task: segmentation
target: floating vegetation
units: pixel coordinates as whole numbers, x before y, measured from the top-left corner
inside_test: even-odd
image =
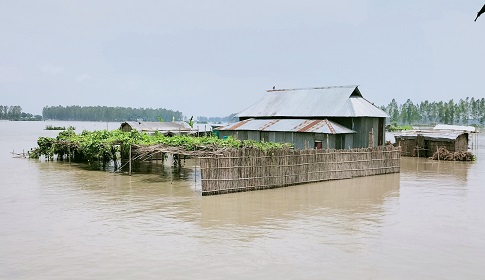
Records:
[[[412,130],[413,128],[412,126],[408,125],[402,125],[400,126],[396,124],[398,123],[393,123],[389,125],[386,125],[386,131],[391,132],[397,132],[405,130]]]
[[[45,128],[45,130],[66,130],[66,128],[64,125],[63,127],[57,126],[47,125]],[[69,126],[68,129],[75,130],[75,127],[71,126]]]
[[[44,137],[39,137],[37,142],[38,146],[28,153],[30,158],[38,158],[44,155],[48,160],[52,160],[55,156],[59,160],[67,159],[69,155],[71,160],[78,162],[86,162],[99,161],[106,163],[112,160],[117,160],[117,153],[120,153],[123,158],[127,158],[129,151],[131,145],[144,146],[162,145],[168,147],[177,147],[179,151],[216,151],[224,149],[249,147],[262,150],[270,150],[290,147],[290,144],[272,143],[268,142],[264,143],[248,140],[238,140],[230,137],[226,139],[220,139],[214,136],[197,137],[185,135],[166,136],[160,133],[156,133],[151,135],[133,130],[129,132],[124,132],[120,130],[106,131],[108,130],[92,131],[84,131],[80,134],[76,134],[73,127],[69,127],[67,130],[61,131],[56,138]]]
[[[430,158],[434,160],[457,161],[473,161],[476,159],[474,155],[470,152],[463,152],[465,151],[457,152],[451,152],[449,151],[445,148],[440,148],[433,154],[434,155]]]

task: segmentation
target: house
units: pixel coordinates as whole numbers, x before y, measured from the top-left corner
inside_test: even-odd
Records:
[[[401,147],[401,156],[409,156],[430,157],[440,148],[444,148],[450,152],[464,152],[468,151],[470,142],[470,135],[477,135],[476,127],[470,126],[461,126],[455,125],[437,124],[434,128],[430,129],[402,131],[394,136],[396,140],[396,145]],[[476,138],[474,142],[476,145]]]
[[[355,148],[384,145],[385,141],[385,120],[389,115],[364,98],[357,86],[337,86],[299,89],[281,89],[269,90],[261,100],[238,114],[239,122],[219,129],[219,137],[232,136],[242,140],[247,139],[262,141],[289,142],[294,144],[296,149],[311,148]]]
[[[219,133],[219,137],[224,137],[231,136],[238,139],[261,141],[262,142],[270,142],[293,143],[296,149],[317,148],[344,149],[348,145],[352,145],[354,131],[331,121],[325,119],[321,120],[309,119],[257,119],[251,118],[239,122],[235,124],[224,127],[218,129]]]
[[[156,131],[162,134],[167,135],[181,135],[194,134],[198,132],[192,128],[188,123],[179,121],[174,122],[126,122],[122,123],[120,129],[125,132],[130,132],[128,131],[135,130],[141,132],[145,132],[149,134],[155,133]]]

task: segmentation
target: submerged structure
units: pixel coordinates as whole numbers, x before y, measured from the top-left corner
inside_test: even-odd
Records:
[[[249,149],[226,151],[218,155],[200,158],[202,189],[202,195],[221,194],[231,192],[266,189],[320,181],[345,179],[362,176],[395,173],[400,171],[400,147],[385,146],[385,120],[389,115],[363,97],[357,86],[318,87],[317,88],[269,90],[261,100],[238,114],[239,122],[216,129],[219,137],[223,139],[230,137],[241,140],[252,140],[262,142],[272,142],[291,143],[295,149],[285,149],[274,151],[265,151]]]
[[[118,154],[127,161],[115,170],[121,170],[123,166],[128,165],[128,175],[132,173],[132,162],[147,161],[168,158],[172,158],[172,166],[177,165],[187,156],[195,159],[194,174],[195,181],[200,178],[202,195],[210,195],[275,188],[299,184],[400,172],[400,160],[401,148],[390,145],[384,146],[384,125],[387,114],[362,97],[357,86],[346,86],[303,89],[270,90],[262,100],[240,113],[238,123],[216,129],[219,137],[188,137],[199,132],[184,122],[126,122],[116,131],[98,131],[76,135],[74,131],[61,132],[57,138],[39,138],[39,146],[32,155],[36,157],[43,155],[51,159],[56,154],[58,159],[80,159],[89,161],[100,160],[104,163],[118,160]],[[200,176],[196,175],[198,166],[200,171]],[[144,133],[151,134],[148,138]]]
[[[198,133],[196,129],[195,131],[188,123],[180,121],[175,121],[173,122],[125,122],[120,125],[120,130],[124,132],[128,132],[134,130],[140,132],[144,132],[150,134],[152,134],[156,132],[160,133],[164,135],[185,135]]]
[[[465,152],[469,150],[470,146],[470,135],[474,135],[476,131],[474,127],[464,126],[444,125],[440,124],[431,129],[422,129],[403,131],[395,135],[396,145],[401,147],[401,156],[422,157],[430,157],[440,149],[445,149],[450,152]]]

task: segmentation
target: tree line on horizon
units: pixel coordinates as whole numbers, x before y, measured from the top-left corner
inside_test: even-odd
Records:
[[[127,121],[170,121],[174,120],[178,121],[183,120],[183,112],[170,110],[162,108],[142,108],[120,107],[96,106],[80,106],[76,105],[70,106],[62,106],[47,106],[43,108],[42,113],[44,119],[71,121],[102,121],[106,122]]]
[[[182,112],[159,108],[156,109],[148,108],[114,107],[104,106],[79,106],[75,105],[71,106],[44,106],[42,116],[23,112],[21,106],[6,106],[0,105],[0,120],[10,120],[14,121],[23,120],[44,120],[49,119],[53,120],[74,121],[174,121],[181,121],[185,119]],[[235,113],[225,117],[212,117],[198,116],[196,122],[215,123],[234,122],[238,120]]]
[[[436,102],[430,102],[426,100],[415,104],[409,99],[403,104],[398,104],[394,98],[387,106],[381,106],[380,108],[388,113],[391,123],[400,124],[406,124],[410,125],[415,124],[428,124],[433,123],[471,125],[484,125],[485,121],[485,98],[477,99],[467,97],[456,102],[452,99],[447,102],[442,101]]]
[[[20,106],[10,106],[0,105],[0,120],[40,120],[45,119],[75,121],[110,121],[114,122],[119,121],[180,121],[184,119],[182,112],[159,108],[155,109],[149,108],[114,107],[102,106],[45,106],[42,112],[42,116],[23,112]],[[409,125],[439,123],[448,124],[485,125],[485,98],[478,99],[466,97],[465,99],[460,99],[456,102],[452,99],[448,101],[431,102],[427,100],[417,103],[413,103],[409,98],[404,104],[398,104],[394,98],[387,106],[380,106],[381,109],[387,112],[390,117],[390,122],[401,125]],[[226,117],[207,117],[201,116],[197,117],[197,122],[231,122],[238,121],[234,113]]]
[[[197,118],[197,122],[202,123],[228,123],[237,122],[238,120],[237,114],[235,113],[233,113],[228,116],[224,117],[212,117],[198,116]]]
[[[23,112],[21,106],[15,105],[16,106],[0,105],[0,120],[15,120],[13,121],[25,120],[29,121],[30,120],[41,120],[42,116]]]

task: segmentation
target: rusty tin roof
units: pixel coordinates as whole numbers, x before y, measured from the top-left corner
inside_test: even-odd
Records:
[[[266,131],[289,132],[307,132],[312,133],[335,134],[341,134],[356,133],[354,131],[334,122],[330,121],[326,119],[322,120],[304,119],[248,119],[218,129],[216,130],[239,131],[247,130],[252,131]]]

